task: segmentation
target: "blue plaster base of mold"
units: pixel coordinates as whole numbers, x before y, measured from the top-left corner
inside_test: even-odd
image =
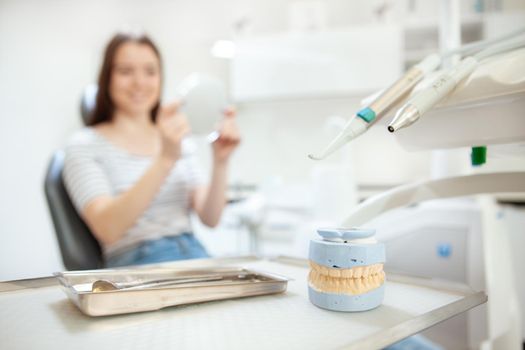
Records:
[[[334,311],[356,312],[370,310],[379,306],[383,302],[385,285],[384,284],[379,287],[367,293],[358,295],[339,294],[319,292],[309,286],[309,298],[312,303],[318,307]]]
[[[309,259],[318,264],[331,268],[352,268],[356,266],[366,266],[385,262],[385,247],[383,243],[371,244],[361,244],[343,243],[320,240],[311,240],[309,250]]]

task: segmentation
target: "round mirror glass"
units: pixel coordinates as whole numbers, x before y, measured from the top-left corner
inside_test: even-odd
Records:
[[[182,81],[177,88],[177,92],[182,103],[182,111],[187,117],[191,127],[193,134],[202,135],[208,134],[214,130],[218,122],[222,119],[224,110],[228,105],[225,86],[219,79],[202,73],[193,73]]]

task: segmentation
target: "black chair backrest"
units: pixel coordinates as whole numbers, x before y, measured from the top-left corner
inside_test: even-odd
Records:
[[[53,156],[47,171],[45,181],[45,193],[58,241],[64,265],[69,270],[79,270],[94,269],[103,267],[103,260],[100,245],[94,237],[87,226],[81,218],[74,207],[70,199],[63,182],[62,175],[64,156],[64,151],[57,151]],[[94,108],[98,89],[96,84],[89,84],[84,90],[81,97],[80,110],[83,122],[86,126],[89,118]]]

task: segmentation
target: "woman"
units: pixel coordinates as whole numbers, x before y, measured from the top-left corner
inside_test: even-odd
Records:
[[[160,107],[162,65],[159,51],[147,36],[141,35],[118,34],[108,43],[99,77],[96,105],[87,127],[75,135],[67,147],[63,175],[66,187],[78,211],[102,246],[107,266],[111,267],[185,259],[207,257],[207,252],[191,232],[189,212],[194,211],[205,225],[212,227],[217,225],[226,202],[225,198],[228,160],[240,141],[233,109],[227,110],[219,130],[220,136],[213,144],[213,164],[210,185],[205,186],[184,137],[191,131],[187,119],[179,110],[176,102]]]

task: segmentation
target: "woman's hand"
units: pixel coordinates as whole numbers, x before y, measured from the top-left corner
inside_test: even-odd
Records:
[[[212,144],[214,159],[215,163],[226,163],[235,149],[239,146],[241,140],[239,131],[235,120],[236,112],[234,108],[227,108],[224,113],[225,116],[218,129],[219,137]]]
[[[159,110],[156,123],[161,137],[161,150],[160,154],[163,159],[173,162],[176,162],[181,156],[182,140],[190,131],[190,127],[185,115],[179,112],[178,113],[179,105],[178,101],[161,107]]]
[[[220,124],[217,132],[219,136],[212,144],[214,162],[211,179],[209,186],[199,188],[193,192],[192,199],[192,207],[196,212],[202,223],[210,227],[214,227],[219,223],[221,215],[227,201],[226,197],[227,181],[227,163],[229,158],[240,142],[240,134],[235,119],[236,114],[234,108],[228,108],[224,113],[224,118]]]

